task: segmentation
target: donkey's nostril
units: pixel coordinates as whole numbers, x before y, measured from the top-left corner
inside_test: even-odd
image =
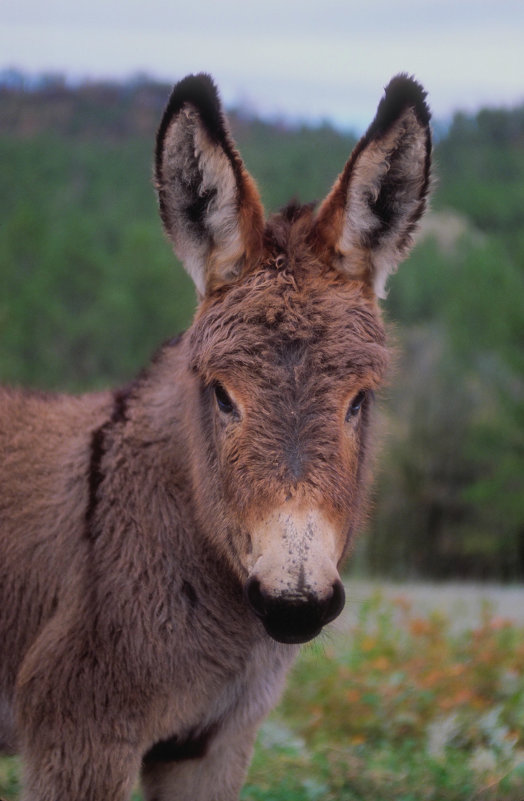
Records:
[[[244,590],[246,599],[253,610],[259,617],[264,618],[267,612],[267,605],[266,600],[262,592],[260,583],[258,579],[254,577],[250,577],[247,582]]]
[[[345,603],[345,593],[343,585],[341,581],[337,579],[333,585],[333,589],[331,598],[328,601],[325,607],[323,615],[323,623],[326,624],[332,621],[339,615],[343,608]]]
[[[280,643],[302,643],[310,640],[319,634],[323,626],[337,617],[345,604],[345,595],[342,583],[338,579],[332,586],[332,593],[328,598],[319,600],[315,595],[296,596],[281,594],[277,596],[272,596],[264,590],[258,578],[253,576],[245,583],[244,592],[247,602],[255,614],[261,619],[268,634]]]

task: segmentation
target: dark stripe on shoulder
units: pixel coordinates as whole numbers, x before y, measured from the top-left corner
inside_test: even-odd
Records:
[[[98,491],[104,477],[102,466],[102,462],[106,449],[106,441],[107,433],[112,426],[121,422],[125,422],[127,418],[127,406],[133,385],[113,392],[113,406],[110,418],[91,433],[91,450],[88,477],[88,498],[85,515],[86,526],[85,531],[87,538],[91,540],[96,537],[93,526],[94,516],[98,501]]]
[[[127,418],[127,408],[129,399],[133,390],[134,384],[130,384],[123,388],[113,392],[113,409],[111,417],[111,423],[125,422]]]
[[[85,532],[88,539],[93,539],[92,524],[97,503],[98,490],[103,478],[101,467],[102,458],[105,451],[105,433],[110,423],[106,422],[92,433],[91,442],[91,451],[88,478],[88,500],[85,514],[86,530]]]
[[[102,462],[106,449],[106,441],[108,432],[113,426],[127,421],[129,403],[139,384],[147,379],[148,370],[144,370],[136,379],[124,387],[113,391],[113,405],[110,417],[100,426],[91,433],[91,450],[88,477],[88,498],[85,515],[86,527],[85,533],[88,539],[93,539],[95,535],[93,528],[93,521],[98,499],[98,491],[104,477],[102,467]],[[178,346],[183,341],[184,331],[163,344],[153,357],[152,362],[158,361],[166,349]]]

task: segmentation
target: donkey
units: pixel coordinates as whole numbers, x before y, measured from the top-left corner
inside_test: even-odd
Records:
[[[176,84],[159,127],[155,159],[156,186],[164,229],[196,286],[199,302],[193,324],[185,333],[163,346],[147,370],[125,389],[76,397],[3,389],[0,394],[0,742],[6,752],[21,752],[24,768],[23,801],[126,801],[139,775],[147,801],[230,801],[238,797],[260,722],[276,702],[300,643],[308,642],[342,611],[345,596],[338,570],[362,518],[373,395],[387,369],[388,353],[378,299],[384,297],[386,279],[409,250],[412,233],[425,208],[430,170],[429,112],[421,85],[403,74],[390,81],[371,125],[320,207],[292,205],[265,221],[257,190],[232,141],[213,80],[203,73]]]

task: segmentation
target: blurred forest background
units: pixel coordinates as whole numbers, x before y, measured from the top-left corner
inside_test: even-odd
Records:
[[[457,114],[449,126],[436,126],[436,184],[432,206],[413,255],[390,283],[390,293],[384,307],[398,351],[396,371],[384,393],[379,416],[382,444],[369,531],[361,538],[354,561],[359,571],[398,578],[415,577],[515,580],[524,579],[524,105],[511,110],[484,109],[473,115]],[[128,381],[148,360],[159,343],[188,326],[196,303],[191,283],[175,260],[161,230],[151,179],[153,137],[170,87],[139,78],[125,84],[93,83],[72,88],[56,75],[30,81],[19,73],[3,73],[0,82],[0,382],[41,388],[83,391]],[[268,123],[237,109],[231,113],[233,132],[248,167],[258,181],[267,211],[274,211],[294,196],[304,202],[322,198],[346,161],[355,139],[328,127],[290,127],[283,122]]]

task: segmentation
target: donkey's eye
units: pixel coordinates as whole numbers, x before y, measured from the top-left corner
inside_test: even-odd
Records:
[[[215,396],[217,404],[219,408],[222,412],[226,414],[232,414],[235,410],[235,406],[233,402],[225,389],[219,382],[215,382],[213,386]]]
[[[366,398],[367,394],[365,390],[361,390],[353,399],[350,404],[346,416],[346,422],[348,422],[353,418],[357,416],[360,411],[363,404]]]

